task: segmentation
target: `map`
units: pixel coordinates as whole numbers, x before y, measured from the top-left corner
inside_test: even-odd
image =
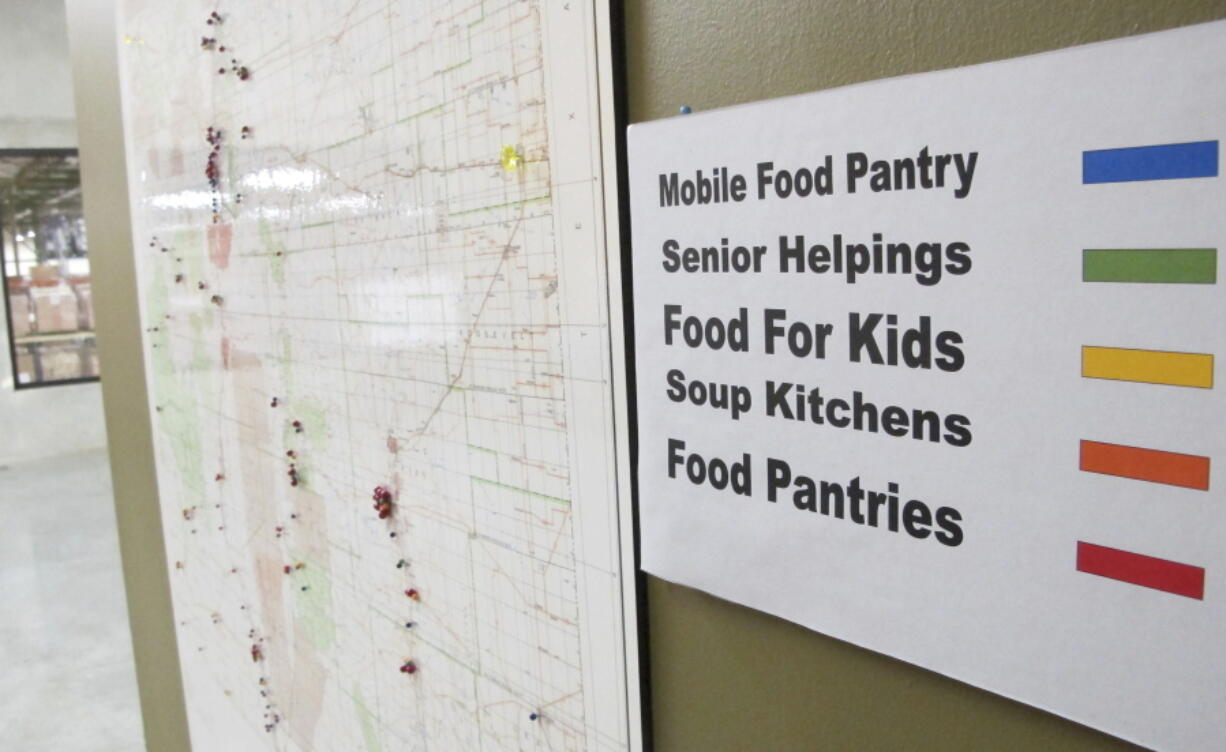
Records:
[[[634,746],[638,679],[626,662],[635,621],[621,565],[628,526],[617,504],[601,132],[595,5],[551,0],[290,0],[222,5],[191,0],[124,0],[121,28],[128,161],[159,489],[191,736],[197,750],[623,750]]]

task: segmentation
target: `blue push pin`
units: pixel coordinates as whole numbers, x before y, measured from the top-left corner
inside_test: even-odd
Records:
[[[679,109],[679,113],[683,115],[691,114],[692,110],[690,106],[686,105],[682,105]]]
[[[539,719],[540,718],[540,714],[536,712],[532,712],[529,717],[530,721],[535,721]]]

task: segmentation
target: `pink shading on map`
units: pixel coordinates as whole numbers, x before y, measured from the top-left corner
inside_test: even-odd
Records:
[[[210,262],[218,269],[224,269],[228,268],[232,242],[233,228],[231,224],[213,224],[208,227],[208,253]]]

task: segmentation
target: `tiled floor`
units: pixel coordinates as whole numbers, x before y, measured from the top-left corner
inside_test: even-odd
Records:
[[[98,451],[0,468],[0,749],[28,752],[130,752],[144,749],[106,453]]]

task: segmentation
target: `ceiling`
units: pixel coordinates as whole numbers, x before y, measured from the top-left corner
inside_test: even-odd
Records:
[[[74,154],[66,154],[62,152],[7,154],[0,152],[0,201],[3,205],[3,220],[5,224],[16,223],[18,229],[35,225],[37,215],[51,211],[79,216],[81,212],[80,183],[78,157]]]

